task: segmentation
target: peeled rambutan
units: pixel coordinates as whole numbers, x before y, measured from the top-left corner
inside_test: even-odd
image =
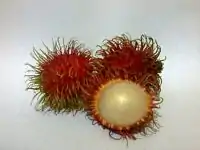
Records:
[[[32,56],[36,61],[36,65],[27,64],[31,69],[27,71],[26,78],[27,76],[27,90],[34,90],[35,94],[33,99],[37,99],[36,106],[35,104],[36,110],[47,111],[52,111],[56,113],[65,112],[73,112],[75,113],[84,109],[84,105],[80,97],[81,90],[81,86],[84,86],[87,82],[88,78],[92,72],[94,64],[93,63],[94,58],[93,58],[89,49],[84,48],[84,44],[80,44],[75,40],[70,40],[66,45],[63,38],[62,42],[59,38],[55,41],[53,41],[53,48],[52,50],[44,44],[47,51],[41,50],[39,51],[34,48]]]
[[[162,72],[163,68],[163,61],[166,59],[159,59],[159,57],[161,50],[160,46],[157,43],[152,37],[149,37],[145,35],[143,35],[138,39],[133,40],[128,36],[124,34],[120,35],[122,36],[117,36],[110,40],[106,39],[103,44],[102,46],[98,46],[99,48],[96,53],[97,57],[101,59],[104,66],[109,66],[113,68],[114,69],[123,70],[127,70],[132,73],[135,74],[140,74],[151,73],[156,75],[157,74]]]
[[[162,98],[160,96],[160,84],[154,84],[155,75],[151,74],[144,74],[141,76],[134,76],[125,71],[116,70],[109,66],[105,66],[101,71],[95,74],[92,79],[90,79],[88,83],[89,87],[86,85],[85,89],[87,89],[83,94],[84,99],[87,106],[86,110],[88,119],[92,120],[93,125],[96,124],[100,125],[104,129],[108,129],[111,137],[115,139],[136,139],[138,134],[144,135],[148,135],[150,133],[154,133],[158,131],[160,127],[156,117],[159,117],[157,110],[162,102]]]

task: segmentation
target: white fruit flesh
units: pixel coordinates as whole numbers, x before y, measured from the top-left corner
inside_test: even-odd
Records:
[[[112,81],[101,88],[98,93],[97,100],[97,108],[100,116],[108,123],[119,126],[125,126],[123,127],[129,126],[135,123],[145,116],[148,110],[148,108],[150,97],[140,86],[132,82],[125,80],[121,80],[117,81]]]

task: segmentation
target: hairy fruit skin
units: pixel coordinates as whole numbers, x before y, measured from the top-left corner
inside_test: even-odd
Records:
[[[154,39],[145,35],[142,35],[140,39],[132,40],[127,35],[123,34],[124,35],[114,37],[113,39],[109,40],[104,40],[104,44],[101,46],[99,46],[99,51],[98,49],[95,56],[100,57],[104,66],[109,66],[113,68],[113,69],[124,70],[128,70],[132,72],[134,74],[145,74],[145,72],[148,72],[156,75],[157,74],[162,72],[163,68],[163,61],[158,58],[162,49],[160,47]]]
[[[37,99],[36,108],[40,110],[54,111],[55,113],[64,112],[74,112],[85,109],[80,96],[81,90],[83,85],[86,84],[89,76],[93,70],[94,64],[93,65],[94,59],[91,54],[90,50],[83,47],[83,45],[74,40],[69,41],[66,45],[64,42],[61,44],[59,39],[53,43],[53,49],[51,50],[45,45],[47,51],[46,52],[42,50],[38,51],[34,48],[32,55],[37,62],[36,67],[30,64],[26,64],[33,70],[29,70],[27,75],[28,79],[28,85],[27,90],[34,90],[36,93],[35,97]]]

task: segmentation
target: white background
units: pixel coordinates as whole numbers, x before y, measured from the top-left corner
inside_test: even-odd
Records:
[[[0,3],[0,150],[122,150],[126,149],[145,150],[200,150],[200,0],[142,0],[138,1],[134,0],[49,0],[1,0]],[[51,39],[60,36],[68,40],[73,37],[87,44],[88,47],[95,49],[97,44],[101,44],[103,39],[112,37],[127,32],[134,38],[138,38],[143,32],[157,39],[162,48],[162,56],[167,56],[163,73],[162,96],[165,100],[160,111],[162,118],[159,120],[163,128],[155,135],[135,141],[129,141],[129,146],[127,149],[125,141],[115,141],[109,138],[107,131],[103,131],[97,126],[92,126],[90,121],[86,119],[82,114],[75,117],[63,115],[58,116],[50,115],[44,115],[35,111],[30,104],[33,94],[34,93],[25,91],[24,74],[26,69],[24,63],[33,61],[29,54],[32,50],[32,47],[43,48],[42,41],[51,47]]]

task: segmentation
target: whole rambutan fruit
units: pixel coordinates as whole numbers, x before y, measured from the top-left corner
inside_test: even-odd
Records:
[[[161,83],[155,74],[149,73],[143,74],[139,76],[136,74],[134,75],[130,72],[124,69],[116,69],[110,65],[105,65],[104,67],[96,65],[97,69],[99,67],[93,76],[88,80],[88,84],[84,87],[83,97],[86,106],[87,106],[86,110],[88,118],[92,121],[93,125],[98,124],[104,129],[108,129],[111,137],[115,139],[137,139],[138,134],[144,135],[148,135],[150,133],[154,133],[158,131],[160,127],[156,118],[159,117],[157,110],[162,102],[162,98],[160,96],[160,89]],[[120,64],[124,64],[123,60],[127,59],[122,59]],[[100,60],[99,64],[106,64]]]
[[[80,97],[81,90],[81,86],[84,86],[87,82],[88,78],[92,72],[94,64],[93,63],[94,58],[93,58],[89,49],[84,48],[83,44],[79,44],[76,40],[71,40],[66,45],[63,38],[62,42],[59,38],[55,41],[53,41],[53,49],[48,48],[44,43],[46,51],[42,50],[39,51],[34,48],[32,56],[36,61],[36,65],[27,64],[31,69],[27,71],[26,78],[27,76],[27,90],[34,90],[35,94],[33,99],[37,99],[36,106],[35,104],[36,110],[47,111],[52,111],[56,113],[65,112],[73,112],[75,113],[84,109],[84,105]]]
[[[161,50],[160,46],[157,43],[154,39],[145,35],[143,35],[138,39],[132,40],[131,38],[124,34],[120,35],[122,36],[117,36],[110,40],[104,40],[104,42],[102,46],[98,46],[99,48],[96,53],[97,57],[101,59],[104,66],[109,66],[113,68],[114,69],[121,70],[125,70],[130,72],[134,74],[140,74],[151,73],[157,75],[157,74],[162,72],[163,68],[163,61],[166,59],[160,60],[159,57]]]

